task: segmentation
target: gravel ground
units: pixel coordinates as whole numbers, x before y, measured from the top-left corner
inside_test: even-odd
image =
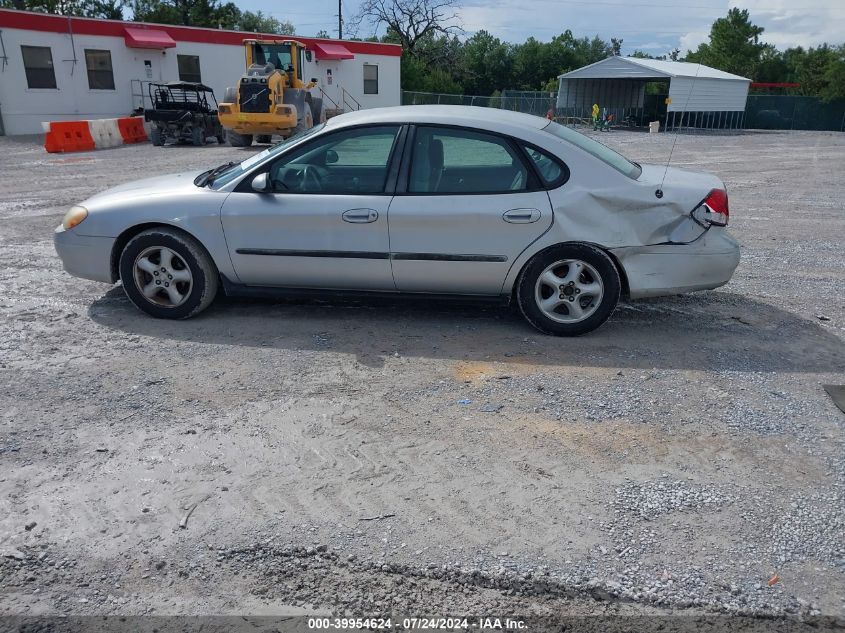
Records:
[[[832,133],[748,133],[735,136],[678,136],[672,164],[717,173],[730,188],[733,232],[743,245],[741,265],[731,283],[718,291],[624,304],[597,333],[571,340],[542,337],[508,309],[438,303],[221,300],[191,322],[159,322],[140,315],[117,288],[69,277],[54,254],[50,235],[66,208],[96,191],[144,175],[202,167],[244,157],[256,149],[133,146],[82,154],[47,155],[33,138],[0,138],[0,281],[0,614],[380,614],[728,613],[845,616],[845,418],[821,387],[845,382],[845,135]],[[675,136],[611,132],[600,138],[640,162],[665,163]]]

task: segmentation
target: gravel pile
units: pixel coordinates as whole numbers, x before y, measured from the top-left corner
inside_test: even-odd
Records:
[[[667,474],[665,479],[648,482],[630,482],[623,486],[615,489],[616,499],[614,507],[617,514],[632,515],[640,519],[651,520],[675,512],[695,512],[705,510],[720,510],[734,502],[737,498],[715,486],[693,484],[679,480],[669,480]]]

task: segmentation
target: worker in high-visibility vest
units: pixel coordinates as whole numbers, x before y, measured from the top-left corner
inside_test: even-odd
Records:
[[[592,105],[592,113],[593,129],[596,130],[598,129],[599,121],[599,106],[597,103]]]

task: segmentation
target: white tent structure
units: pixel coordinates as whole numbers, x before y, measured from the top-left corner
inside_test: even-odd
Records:
[[[742,128],[748,92],[751,80],[700,64],[614,56],[559,76],[559,89],[557,101],[557,114],[563,117],[589,118],[593,104],[597,104],[617,121],[629,120],[639,125],[645,124],[644,117],[654,118],[656,112],[664,116],[663,129],[683,127],[726,129]],[[664,92],[658,104],[654,98],[649,101],[645,85],[652,82],[668,82],[668,101]]]

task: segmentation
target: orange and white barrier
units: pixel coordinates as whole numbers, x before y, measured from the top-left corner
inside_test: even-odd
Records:
[[[41,123],[45,133],[45,150],[50,153],[84,151],[116,147],[121,145],[142,142],[148,140],[142,117],[123,117],[123,118],[70,121],[57,121]]]

